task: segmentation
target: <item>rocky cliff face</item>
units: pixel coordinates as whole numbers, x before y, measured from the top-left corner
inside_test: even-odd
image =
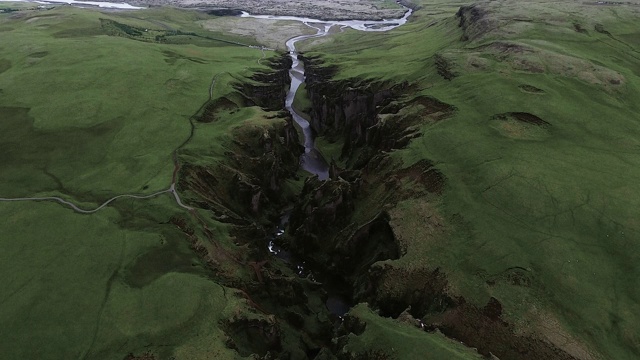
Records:
[[[378,116],[385,107],[396,99],[407,88],[407,84],[391,84],[382,82],[345,80],[341,81],[329,80],[335,69],[328,67],[324,67],[319,59],[301,56],[305,64],[306,78],[306,89],[312,104],[311,125],[319,135],[340,136],[344,138],[343,156],[348,156],[353,148],[368,144],[367,134],[370,128],[378,123]]]
[[[359,188],[362,181],[360,174],[344,172],[334,170],[334,177],[325,181],[320,181],[315,177],[308,178],[297,202],[291,213],[289,225],[291,237],[289,237],[292,250],[301,258],[306,260],[313,267],[319,269],[326,275],[337,277],[352,284],[367,272],[368,267],[377,261],[398,258],[401,253],[393,233],[388,223],[389,219],[386,213],[380,212],[364,224],[360,224],[354,217],[357,199],[361,192]]]
[[[317,58],[299,56],[305,63],[307,92],[312,104],[311,125],[318,135],[343,141],[342,158],[351,158],[352,164],[360,164],[354,168],[361,168],[372,156],[381,151],[389,151],[406,147],[412,139],[420,135],[419,126],[425,122],[438,121],[449,116],[456,108],[431,97],[415,95],[409,83],[395,83],[353,79],[336,81],[331,79],[336,69],[325,65]],[[360,150],[355,158],[353,153],[356,149]],[[403,109],[403,114],[397,114]]]
[[[284,180],[294,176],[298,168],[298,158],[303,150],[297,141],[297,135],[291,121],[287,119],[275,124],[251,129],[245,129],[240,141],[237,137],[234,151],[227,152],[229,160],[223,163],[207,165],[185,164],[182,169],[180,180],[178,185],[181,191],[188,190],[197,195],[199,207],[212,210],[217,215],[217,219],[224,222],[243,223],[248,219],[258,216],[266,218],[277,216],[277,208],[289,200],[281,195]]]
[[[216,215],[218,220],[240,224],[256,217],[269,218],[276,216],[278,207],[286,203],[287,199],[281,195],[284,181],[294,176],[299,166],[299,157],[303,150],[298,141],[298,135],[289,115],[284,109],[284,99],[289,81],[288,69],[291,63],[288,56],[284,55],[269,62],[273,71],[257,73],[245,81],[234,85],[239,94],[245,98],[249,105],[257,105],[267,110],[280,111],[276,116],[282,120],[276,121],[265,119],[264,125],[246,126],[239,127],[232,131],[233,142],[226,153],[227,160],[205,166],[188,163],[183,165],[178,186],[181,191],[191,191],[196,195],[199,207],[212,210]],[[229,100],[223,101],[212,101],[197,120],[203,122],[202,118],[216,120],[216,110],[211,107],[228,107]]]
[[[336,69],[324,66],[318,58],[301,57],[305,63],[307,90],[312,103],[312,126],[318,134],[343,141],[342,158],[347,160],[348,168],[340,168],[332,161],[330,168],[330,178],[323,182],[314,177],[308,179],[292,211],[289,225],[290,245],[293,251],[334,275],[348,279],[352,283],[367,283],[368,269],[375,262],[388,259],[398,259],[401,255],[400,246],[389,223],[389,217],[384,209],[406,196],[400,185],[403,180],[416,181],[433,193],[441,192],[444,177],[427,162],[403,169],[401,164],[392,161],[386,152],[407,146],[412,139],[420,135],[419,124],[429,121],[437,121],[449,115],[454,108],[433,98],[406,94],[410,86],[406,83],[396,84],[358,80],[358,79],[336,81],[330,80]],[[405,107],[414,109],[399,114]]]
[[[348,164],[347,168],[340,168],[335,162],[331,163],[329,180],[321,181],[314,177],[308,178],[291,214],[287,239],[289,248],[313,268],[319,269],[329,276],[341,279],[349,287],[345,292],[355,301],[399,303],[396,307],[408,306],[413,300],[408,298],[391,300],[378,293],[371,269],[376,262],[401,258],[404,251],[389,222],[391,216],[384,210],[410,195],[401,187],[402,181],[416,181],[433,193],[441,191],[444,177],[427,162],[403,169],[401,164],[392,160],[385,152],[407,146],[412,138],[420,135],[418,124],[431,120],[436,121],[450,114],[453,108],[432,98],[405,94],[410,85],[365,81],[356,79],[336,81],[331,79],[335,69],[324,67],[319,59],[302,57],[305,62],[307,89],[312,105],[312,126],[319,135],[343,142],[342,157]],[[400,113],[404,108],[413,107],[413,111]]]
[[[288,86],[290,83],[289,71],[292,61],[288,54],[283,54],[278,57],[262,61],[268,62],[270,70],[266,71],[256,72],[248,80],[234,83],[234,88],[240,93],[252,104],[259,106],[266,110],[275,111],[284,109],[284,100],[286,96]]]
[[[295,194],[285,183],[297,177],[300,156],[304,150],[288,112],[284,111],[284,96],[289,81],[287,56],[271,63],[273,72],[264,72],[235,85],[236,92],[226,99],[211,102],[201,110],[194,120],[212,127],[222,117],[237,109],[230,99],[242,102],[241,106],[258,106],[274,112],[266,115],[263,122],[251,121],[223,130],[229,131],[230,139],[226,144],[224,156],[210,158],[211,162],[183,163],[179,175],[178,190],[189,205],[208,211],[194,213],[204,231],[199,235],[185,218],[174,218],[173,223],[187,235],[196,254],[205,260],[217,282],[232,290],[227,296],[236,298],[244,306],[220,324],[228,336],[226,345],[245,357],[255,353],[269,359],[274,353],[286,358],[313,358],[331,339],[331,324],[323,298],[327,295],[318,285],[298,276],[285,265],[268,254],[267,247],[272,228],[280,216],[283,208],[291,203]],[[207,226],[197,213],[227,224],[233,244],[225,244]]]
[[[471,4],[473,5],[462,6],[456,14],[456,16],[459,20],[459,27],[463,30],[463,35],[460,40],[462,41],[474,40],[497,28],[497,22],[488,16],[488,10],[477,4]]]

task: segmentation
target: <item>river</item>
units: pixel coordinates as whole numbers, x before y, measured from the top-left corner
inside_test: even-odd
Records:
[[[278,20],[299,21],[312,28],[316,29],[316,34],[308,35],[301,35],[290,38],[286,43],[292,61],[292,65],[289,71],[291,81],[284,105],[301,129],[304,137],[304,143],[305,153],[301,155],[300,162],[303,169],[323,180],[327,179],[329,175],[329,165],[315,145],[315,140],[313,131],[308,121],[294,110],[293,103],[298,88],[304,81],[305,75],[303,63],[298,59],[296,47],[297,42],[313,38],[327,36],[332,26],[338,26],[342,29],[349,28],[360,31],[377,32],[389,31],[405,24],[412,13],[411,9],[404,7],[407,11],[403,17],[398,19],[373,20],[369,21],[361,20],[342,20],[338,21],[322,20],[303,17],[267,15],[253,15],[243,11],[241,17],[271,20]]]
[[[93,6],[103,8],[121,9],[134,10],[144,9],[144,7],[138,7],[125,3],[117,3],[97,1],[87,1],[65,0],[35,0],[0,0],[0,2],[32,2],[42,4],[47,4],[51,5],[60,4],[65,4],[74,5],[79,7],[88,6]]]
[[[358,20],[338,21],[328,21],[301,17],[264,15],[252,15],[243,11],[241,17],[247,17],[261,19],[299,21],[310,27],[316,29],[316,34],[295,36],[286,41],[286,46],[293,63],[289,71],[291,82],[285,101],[285,106],[301,129],[304,137],[304,144],[305,152],[301,155],[300,162],[303,169],[316,176],[321,180],[326,180],[329,176],[329,166],[319,150],[315,146],[315,135],[308,121],[296,112],[293,105],[296,92],[305,79],[305,73],[303,64],[298,58],[296,47],[297,42],[313,38],[327,36],[332,26],[338,26],[342,29],[349,28],[360,31],[378,32],[391,30],[405,24],[412,13],[411,9],[405,7],[407,11],[402,18],[376,21],[362,21]],[[287,211],[282,217],[274,235],[269,242],[268,248],[269,252],[292,265],[300,276],[308,276],[314,280],[314,275],[305,268],[305,263],[296,258],[290,253],[277,245],[278,238],[283,236],[288,222],[289,215]],[[345,284],[337,285],[329,279],[318,279],[325,282],[325,289],[329,295],[325,305],[331,313],[340,317],[350,310],[351,305],[344,291]]]

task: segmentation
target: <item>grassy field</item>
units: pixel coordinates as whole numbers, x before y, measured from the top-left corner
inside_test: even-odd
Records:
[[[476,27],[469,28],[466,41],[455,14],[461,4],[423,1],[410,23],[389,33],[373,34],[348,31],[321,45],[306,48],[308,54],[321,56],[327,63],[340,66],[336,79],[362,78],[397,82],[408,81],[419,89],[417,94],[433,96],[458,108],[452,118],[422,126],[422,134],[405,149],[391,154],[407,166],[427,158],[446,176],[446,189],[441,199],[401,202],[393,212],[394,231],[411,244],[406,256],[396,262],[396,266],[411,268],[425,264],[445,271],[450,282],[449,293],[463,296],[481,306],[493,295],[505,306],[505,317],[523,333],[535,333],[580,358],[633,359],[640,356],[639,291],[640,230],[636,216],[640,201],[637,184],[640,180],[640,109],[636,100],[640,97],[640,39],[638,3],[627,6],[598,6],[566,2],[553,3],[527,2],[479,3],[487,12]],[[495,116],[516,112],[531,113],[549,124],[543,127]],[[515,268],[523,269],[532,286],[516,286],[500,280]],[[423,217],[439,214],[447,231],[434,233],[420,225]],[[442,59],[454,77],[447,81],[439,74],[438,59]]]
[[[137,354],[152,352],[166,357],[178,353],[183,358],[209,358],[214,355],[223,358],[234,358],[234,352],[221,346],[224,335],[216,324],[237,305],[233,299],[226,300],[221,287],[203,277],[205,270],[183,240],[179,230],[160,224],[176,211],[174,204],[167,198],[139,203],[124,201],[115,209],[109,208],[97,215],[85,216],[76,214],[53,203],[0,204],[0,212],[5,220],[2,239],[2,273],[10,275],[3,278],[2,310],[0,314],[3,355],[9,359],[29,358],[48,359],[76,358],[95,359],[120,359],[130,352]]]
[[[415,324],[387,318],[380,317],[364,304],[358,304],[350,311],[350,315],[366,325],[362,333],[351,332],[347,336],[349,340],[344,352],[353,352],[363,354],[369,358],[373,359],[384,354],[391,354],[391,358],[404,359],[480,359],[483,358],[473,350],[454,340],[449,339],[438,333],[427,333],[416,328]]]
[[[247,39],[203,31],[195,22],[208,18],[201,14],[170,9],[156,9],[138,12],[101,11],[66,7],[0,14],[0,150],[4,154],[0,166],[0,197],[58,196],[90,209],[109,198],[123,193],[150,194],[169,187],[174,167],[171,153],[190,136],[190,118],[208,98],[213,76],[222,72],[243,76],[256,69],[263,52],[215,40],[252,42]],[[163,359],[173,356],[180,359],[238,358],[238,353],[224,346],[225,336],[219,323],[247,307],[228,290],[208,279],[209,272],[186,242],[184,233],[168,221],[174,216],[188,216],[168,193],[149,200],[120,199],[96,214],[83,215],[55,202],[1,202],[0,213],[4,221],[0,227],[1,273],[0,347],[5,359],[122,359],[129,353],[140,355],[149,352]],[[229,80],[217,82],[215,92],[224,94],[232,89]],[[224,227],[210,223],[220,241],[224,241]],[[25,7],[2,2],[2,8]],[[166,35],[160,42],[155,35]]]

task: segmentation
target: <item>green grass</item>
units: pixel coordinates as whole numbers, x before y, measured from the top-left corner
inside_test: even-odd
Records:
[[[301,84],[296,93],[294,99],[292,106],[296,111],[299,114],[309,121],[310,118],[308,114],[311,110],[311,102],[307,95],[305,83]]]
[[[150,194],[169,187],[174,166],[171,153],[190,136],[190,117],[208,100],[212,77],[220,72],[248,76],[263,53],[257,50],[201,39],[183,39],[182,44],[164,44],[111,35],[100,25],[103,18],[132,27],[174,28],[189,32],[202,31],[193,23],[202,17],[195,12],[163,9],[135,12],[104,12],[66,7],[21,12],[19,18],[0,14],[0,149],[2,153],[0,197],[59,196],[90,209],[111,197],[125,193]],[[0,228],[0,266],[2,294],[0,298],[0,346],[6,359],[122,359],[130,352],[140,355],[148,351],[162,358],[195,359],[237,359],[237,352],[227,348],[220,322],[245,309],[245,303],[207,277],[211,275],[190,247],[187,236],[168,220],[173,216],[189,217],[168,193],[155,198],[145,200],[119,199],[96,214],[83,215],[55,202],[0,202],[0,214],[4,220]],[[220,246],[230,245],[226,226],[211,221],[208,225]],[[219,126],[208,141],[215,145],[228,139],[228,128]],[[214,96],[231,92],[230,80],[217,82]],[[195,234],[204,242],[207,237],[198,229]]]
[[[221,346],[223,335],[216,323],[224,317],[227,306],[235,306],[234,301],[226,299],[220,286],[202,277],[203,270],[197,257],[189,251],[184,237],[177,228],[158,223],[166,220],[166,215],[176,211],[172,198],[166,197],[148,201],[144,205],[125,200],[97,215],[79,215],[54,203],[0,203],[0,213],[6,221],[0,246],[2,250],[1,272],[10,275],[3,278],[0,318],[4,325],[0,331],[4,356],[11,359],[24,358],[52,359],[71,358],[104,359],[122,358],[129,352],[140,353],[150,351],[159,354],[193,354],[187,358],[198,358],[204,354],[218,354],[223,358],[234,358],[233,352]],[[153,267],[144,270],[142,275],[131,270],[147,256],[169,247],[183,258],[174,262],[184,265],[182,272],[168,271],[142,287],[132,285],[140,275],[145,276]],[[197,336],[201,332],[206,332],[208,337]],[[173,344],[167,348],[160,344]]]
[[[16,49],[3,55],[3,61],[11,62],[11,68],[0,74],[0,88],[4,91],[0,106],[10,107],[3,112],[11,115],[1,123],[3,144],[13,144],[1,167],[5,177],[0,189],[3,196],[14,197],[46,191],[63,191],[62,186],[76,197],[99,200],[124,192],[153,192],[167,187],[172,172],[171,153],[190,133],[189,117],[207,100],[211,78],[218,72],[242,72],[262,54],[258,51],[235,46],[201,47],[190,45],[165,45],[133,41],[126,38],[98,35],[87,37],[69,36],[70,30],[99,28],[99,19],[115,15],[69,8],[34,13],[26,19],[15,20],[3,19],[3,23],[17,27],[12,31],[0,33],[0,39],[4,47]],[[65,37],[54,37],[61,32],[65,32]],[[37,141],[23,141],[36,136]]]
[[[346,162],[346,159],[339,160],[341,159],[343,144],[344,143],[341,141],[330,142],[326,137],[319,137],[315,139],[316,148],[322,149],[322,154],[328,161],[335,160],[339,166],[345,166]]]
[[[397,359],[422,359],[429,360],[452,359],[478,359],[483,358],[474,351],[458,342],[447,338],[439,333],[427,333],[414,325],[387,318],[383,318],[374,312],[365,304],[358,304],[348,313],[366,324],[364,332],[360,334],[351,333],[347,335],[349,339],[348,345],[342,350],[347,353],[351,352],[368,354],[369,358],[375,358],[374,354],[386,354]]]
[[[33,9],[37,7],[37,6],[32,3],[24,2],[3,2],[1,3],[0,4],[0,13],[4,12],[8,13],[23,10]]]
[[[444,196],[433,203],[446,222],[447,232],[433,235],[433,241],[424,241],[424,229],[409,227],[420,223],[416,204],[400,203],[397,230],[415,238],[415,244],[397,266],[413,266],[418,263],[444,268],[451,282],[451,291],[483,306],[491,295],[505,304],[506,318],[521,328],[540,331],[544,317],[559,319],[560,334],[569,333],[585,348],[606,358],[633,359],[640,343],[637,311],[640,244],[637,240],[640,229],[636,216],[640,198],[636,184],[640,181],[640,109],[636,100],[640,97],[640,48],[636,39],[638,14],[634,7],[598,7],[561,2],[553,5],[513,2],[492,8],[496,19],[533,18],[532,22],[508,21],[475,42],[459,42],[462,32],[453,16],[457,8],[426,1],[408,25],[384,34],[347,32],[306,53],[322,56],[328,64],[340,65],[339,79],[362,78],[418,83],[422,94],[433,96],[458,108],[451,118],[422,127],[423,136],[412,141],[407,149],[394,152],[393,156],[408,165],[425,158],[437,164],[448,180]],[[506,129],[492,120],[493,115],[517,111],[533,113],[551,124],[547,129],[523,125]],[[529,269],[534,282],[530,289],[504,284],[491,287],[485,280],[516,266]],[[508,41],[529,47],[533,52],[507,55],[483,46],[495,40]],[[439,53],[449,60],[458,76],[450,82],[437,75],[432,55]],[[541,66],[543,73],[531,72],[522,67],[522,60]],[[544,94],[533,94],[519,90],[525,84],[544,90]],[[583,24],[590,34],[573,31],[573,20]],[[595,24],[602,24],[612,37],[593,31]],[[623,79],[620,85],[610,83],[610,79]],[[482,66],[469,66],[472,61]]]

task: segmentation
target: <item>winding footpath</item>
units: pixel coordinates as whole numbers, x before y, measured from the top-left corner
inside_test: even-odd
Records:
[[[68,206],[78,213],[85,214],[93,214],[104,208],[114,201],[121,198],[146,199],[153,198],[166,193],[171,193],[174,197],[178,205],[183,208],[190,211],[194,209],[193,208],[184,204],[175,188],[175,179],[179,165],[174,168],[174,176],[173,181],[168,189],[162,190],[149,195],[125,194],[115,196],[109,199],[94,209],[84,209],[69,201],[57,196],[39,197],[6,198],[0,198],[0,202],[11,202],[34,201],[54,201]]]
[[[155,197],[165,193],[171,192],[175,193],[173,184],[169,189],[164,190],[148,195],[137,195],[127,194],[115,196],[109,199],[96,208],[91,210],[83,209],[79,207],[73,203],[62,198],[53,196],[49,197],[35,197],[13,198],[0,198],[0,201],[5,202],[32,201],[56,201],[62,204],[66,205],[70,207],[77,212],[84,214],[91,214],[96,212],[100,210],[119,198],[123,198],[146,199]]]
[[[156,197],[166,193],[172,194],[178,206],[188,211],[197,216],[194,208],[184,204],[176,189],[177,174],[180,168],[180,164],[178,159],[177,152],[188,143],[193,136],[195,126],[192,119],[190,119],[190,133],[187,139],[178,146],[172,153],[172,157],[174,164],[171,183],[168,189],[162,190],[149,195],[129,194],[123,194],[115,196],[107,200],[97,207],[93,209],[84,209],[73,203],[60,197],[55,196],[37,197],[31,197],[9,198],[0,197],[0,202],[49,201],[57,202],[70,207],[75,211],[82,214],[93,214],[104,208],[114,201],[121,198],[148,199]],[[209,102],[213,97],[213,91],[217,80],[221,73],[219,73],[213,76],[211,84],[209,88]]]

